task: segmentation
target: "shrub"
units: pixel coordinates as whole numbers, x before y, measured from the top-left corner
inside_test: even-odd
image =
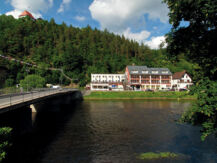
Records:
[[[11,145],[9,142],[10,136],[11,138],[11,133],[12,129],[7,127],[3,127],[5,128],[0,128],[0,162],[2,162],[3,158],[4,160],[7,154],[8,149]]]

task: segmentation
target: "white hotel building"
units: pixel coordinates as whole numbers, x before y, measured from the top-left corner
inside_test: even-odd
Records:
[[[125,74],[91,74],[91,80],[90,89],[94,91],[94,90],[99,91],[97,90],[106,91],[110,90],[117,91],[123,91],[123,83],[125,80]]]

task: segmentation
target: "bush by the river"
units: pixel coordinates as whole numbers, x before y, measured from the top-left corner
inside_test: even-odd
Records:
[[[41,88],[45,86],[45,79],[38,75],[29,75],[25,77],[25,79],[20,81],[20,86],[23,87],[23,88],[29,90],[27,89],[37,88]]]
[[[188,110],[184,113],[181,120],[184,122],[189,122],[195,125],[201,124],[202,126],[202,134],[201,139],[204,140],[209,135],[213,133],[217,134],[217,83],[216,81],[212,81],[207,78],[206,78],[202,80],[194,87],[193,87],[191,92],[195,93],[198,95],[198,99],[194,105]]]
[[[12,129],[7,127],[3,127],[5,128],[0,128],[0,162],[2,162],[3,158],[4,160],[7,154],[8,149],[11,145],[9,141],[11,134]]]
[[[138,156],[139,159],[146,160],[163,159],[161,158],[175,158],[179,156],[179,155],[175,153],[165,152],[156,153],[152,152],[146,152],[148,153],[143,153]]]

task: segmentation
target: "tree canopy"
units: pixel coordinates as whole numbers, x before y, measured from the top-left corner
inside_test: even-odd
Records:
[[[170,22],[173,26],[171,32],[166,36],[168,36],[167,40],[168,44],[168,52],[172,55],[176,55],[181,53],[185,53],[185,55],[193,61],[199,64],[202,68],[203,74],[211,79],[216,80],[217,78],[217,57],[216,53],[217,31],[217,1],[209,0],[184,0],[180,1],[168,0],[163,0],[167,4],[170,10],[169,14]]]
[[[217,57],[216,53],[217,33],[217,1],[209,0],[183,0],[179,1],[169,0],[163,0],[167,4],[170,10],[169,15],[171,23],[173,27],[170,33],[168,33],[167,38],[168,45],[167,49],[169,53],[172,57],[177,57],[177,54],[184,53],[186,57],[195,62],[201,67],[197,73],[197,83],[192,92],[197,92],[198,96],[198,99],[195,105],[183,115],[182,120],[196,124],[201,124],[203,133],[201,137],[203,141],[208,135],[213,133],[217,133],[217,89],[217,81],[216,83],[217,75]]]
[[[32,74],[34,75],[29,75],[25,77],[25,79],[20,81],[21,88],[22,86],[24,89],[31,90],[33,88],[43,88],[45,85],[45,79],[37,75],[36,75]]]

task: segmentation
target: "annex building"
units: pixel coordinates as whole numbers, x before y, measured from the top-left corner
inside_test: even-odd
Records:
[[[91,74],[91,80],[90,89],[93,90],[105,90],[103,91],[109,90],[120,91],[124,90],[123,85],[124,80],[125,82],[125,74]]]
[[[190,88],[191,84],[192,86],[193,84],[192,80],[189,74],[188,74],[185,70],[181,72],[177,72],[173,74],[173,80],[172,87],[177,90],[183,89],[187,89]]]

